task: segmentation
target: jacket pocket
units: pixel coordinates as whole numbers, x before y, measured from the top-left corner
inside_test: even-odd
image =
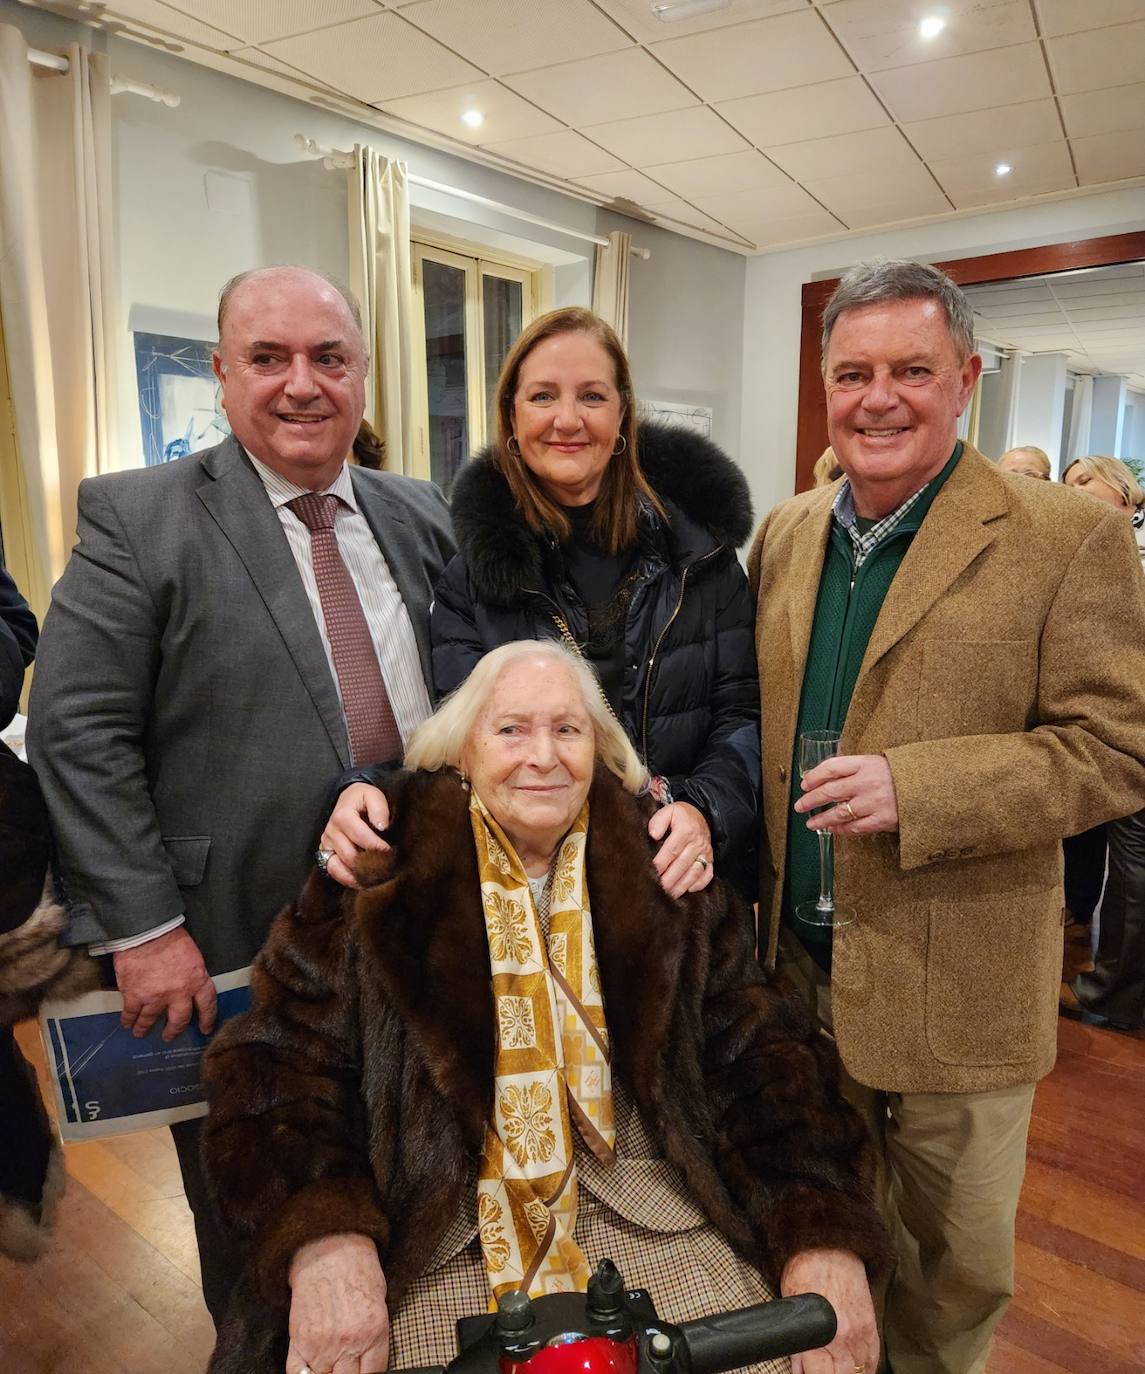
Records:
[[[931,902],[929,912],[929,935],[926,959],[926,1036],[934,1056],[945,1064],[968,1066],[1013,1065],[1036,1057],[1048,1028],[1057,1019],[1054,993],[1060,973],[1060,889],[1018,890],[1003,896]]]
[[[202,881],[211,844],[211,836],[163,836],[161,840],[169,860],[176,883],[181,889],[196,886]]]
[[[918,738],[923,740],[1026,730],[1035,700],[1037,681],[1037,645],[1031,640],[928,640],[923,642],[918,704]]]

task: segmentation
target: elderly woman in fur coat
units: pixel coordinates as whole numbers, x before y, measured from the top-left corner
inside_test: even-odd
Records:
[[[661,808],[649,820],[661,882],[672,897],[704,888],[716,871],[755,900],[760,781],[759,706],[751,600],[735,550],[752,533],[752,509],[744,474],[717,446],[693,431],[639,420],[629,362],[615,332],[591,311],[572,306],[544,315],[526,328],[505,360],[496,391],[497,440],[461,469],[450,495],[458,552],[438,585],[431,623],[435,690],[441,697],[461,684],[485,651],[516,639],[553,637],[574,646],[595,667],[610,705],[652,775]],[[356,848],[377,846],[369,823],[381,819],[379,794],[357,785],[344,791],[320,845],[334,851],[330,875],[346,882]]]
[[[829,1349],[800,1357],[805,1374],[875,1368],[878,1345],[866,1274],[884,1263],[886,1239],[871,1199],[868,1148],[860,1121],[839,1096],[834,1054],[797,1003],[776,992],[754,959],[750,912],[722,883],[673,900],[659,882],[647,829],[646,771],[605,706],[589,667],[558,643],[525,641],[496,649],[410,741],[406,773],[390,778],[391,847],[358,860],[357,891],[345,891],[316,870],[298,902],[280,915],[254,969],[251,1012],[224,1026],[204,1062],[211,1106],[203,1140],[208,1177],[247,1262],[211,1366],[219,1374],[355,1374],[449,1359],[454,1322],[510,1288],[538,1294],[584,1288],[591,1267],[606,1254],[653,1295],[663,1316],[678,1320],[784,1293],[820,1291],[837,1306],[840,1331]]]

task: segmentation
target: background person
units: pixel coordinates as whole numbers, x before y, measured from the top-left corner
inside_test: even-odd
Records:
[[[487,1309],[491,1295],[523,1286],[532,1294],[581,1289],[600,1256],[612,1256],[630,1281],[649,1287],[664,1315],[677,1320],[768,1297],[765,1281],[787,1292],[820,1291],[837,1306],[840,1332],[828,1350],[803,1357],[806,1374],[874,1367],[878,1347],[864,1264],[881,1265],[886,1240],[870,1197],[869,1150],[860,1119],[839,1097],[834,1054],[801,1007],[770,988],[754,957],[748,913],[721,883],[674,902],[658,882],[646,827],[650,802],[635,798],[647,776],[585,665],[560,644],[523,642],[492,651],[411,741],[405,774],[387,783],[394,814],[389,851],[360,858],[357,895],[314,875],[297,903],[280,916],[257,963],[252,1011],[224,1026],[204,1063],[211,1101],[204,1150],[212,1181],[249,1257],[247,1279],[221,1332],[214,1374],[343,1370],[350,1374],[448,1360],[457,1317]]]
[[[79,542],[52,596],[31,696],[28,743],[49,806],[72,920],[71,938],[113,955],[125,1024],[142,1036],[163,1019],[167,1039],[184,1029],[194,1014],[205,1033],[215,1021],[213,975],[249,965],[278,911],[305,878],[330,781],[356,759],[394,757],[430,709],[428,613],[433,585],[453,549],[444,500],[433,485],[346,464],[363,412],[367,360],[355,305],[335,284],[304,268],[282,267],[241,274],[221,292],[215,365],[233,435],[218,446],[162,466],[89,478],[79,488]],[[213,1225],[199,1170],[197,1120],[173,1127],[186,1192],[195,1217],[207,1306],[217,1316],[234,1281],[222,1237]]]
[[[1141,1031],[1145,1011],[1145,810],[1108,823],[1104,830],[1108,845],[1108,874],[1098,916],[1098,932],[1093,968],[1061,986],[1059,1002],[1061,1013],[1093,1024],[1127,1032]],[[1064,471],[1062,482],[1117,509],[1133,522],[1140,546],[1145,492],[1131,470],[1116,458],[1095,456],[1076,460]],[[1067,878],[1070,854],[1067,848]]]
[[[1035,446],[1021,446],[1007,451],[998,458],[997,465],[1000,470],[1047,481],[1051,480],[1051,465],[1048,455],[1041,449]]]
[[[929,265],[883,261],[858,265],[844,276],[824,312],[822,360],[830,442],[847,476],[838,488],[803,493],[772,511],[758,533],[749,564],[757,599],[767,857],[760,914],[768,953],[799,984],[833,1030],[854,1099],[865,1104],[887,1175],[885,1208],[898,1258],[886,1299],[884,1344],[894,1374],[979,1374],[1012,1289],[1014,1228],[1034,1085],[1054,1064],[1061,957],[1061,837],[1140,806],[1145,797],[1145,591],[1125,521],[1046,482],[1012,481],[957,437],[957,423],[979,375],[970,304],[954,282]],[[837,888],[857,920],[833,934],[795,925],[794,907],[818,893],[817,829],[837,834]],[[840,753],[799,781],[798,736],[816,728],[842,730]]]
[[[1145,490],[1133,472],[1117,458],[1098,455],[1075,459],[1063,471],[1061,479],[1064,484],[1093,496],[1129,516],[1141,558],[1145,561]]]
[[[47,812],[33,770],[0,740],[0,1120],[3,1124],[3,1145],[0,1149],[0,1257],[28,1262],[42,1255],[65,1176],[62,1155],[41,1100],[34,1071],[24,1059],[11,1029],[16,1022],[34,1015],[43,996],[63,997],[89,989],[94,983],[95,964],[77,951],[60,950],[59,937],[65,925],[64,911],[44,890],[50,850],[50,832]],[[7,570],[0,566],[0,724],[7,724],[17,710],[25,669],[34,656],[38,633],[35,618]]]
[[[439,697],[459,686],[485,651],[507,641],[548,636],[574,643],[596,670],[609,703],[655,778],[656,795],[665,805],[649,821],[659,845],[655,864],[672,896],[704,887],[715,869],[754,895],[759,792],[758,701],[747,581],[734,553],[752,530],[750,498],[743,473],[717,446],[688,430],[638,422],[629,362],[614,331],[590,311],[572,306],[546,314],[526,328],[505,360],[496,393],[498,439],[460,470],[450,500],[459,552],[438,587],[432,617],[434,684]],[[378,795],[358,787],[345,792],[321,842],[339,855],[329,872],[345,882],[356,849],[378,844],[362,813],[379,828]]]
[[[836,461],[833,449],[828,445],[816,461],[813,471],[813,487],[820,487],[828,485],[839,479],[843,474],[842,469]]]

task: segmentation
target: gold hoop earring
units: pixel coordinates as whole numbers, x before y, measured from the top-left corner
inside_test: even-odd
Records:
[[[619,446],[613,449],[611,456],[619,456],[625,452],[627,447],[627,443],[626,436],[622,434],[619,437]]]
[[[520,458],[520,447],[515,435],[511,434],[506,441],[506,447],[509,453]]]

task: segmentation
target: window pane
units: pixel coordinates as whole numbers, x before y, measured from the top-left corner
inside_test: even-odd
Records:
[[[447,493],[458,470],[468,454],[465,333],[465,272],[455,267],[425,259],[422,264],[425,322],[430,461],[432,479]]]
[[[487,436],[492,439],[496,433],[495,398],[496,385],[502,364],[509,350],[522,331],[523,292],[522,283],[488,275],[482,277],[484,324],[484,359],[486,392],[485,407]]]

